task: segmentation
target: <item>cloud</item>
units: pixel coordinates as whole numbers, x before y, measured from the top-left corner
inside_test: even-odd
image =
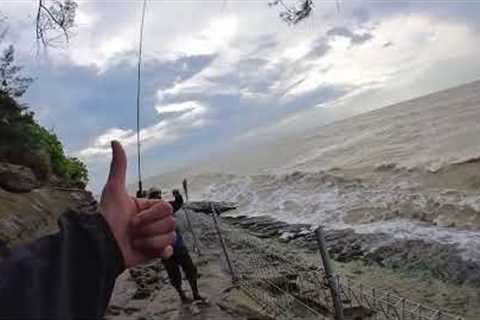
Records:
[[[119,128],[111,128],[96,138],[91,147],[81,150],[78,154],[80,157],[88,159],[88,158],[104,154],[108,154],[109,150],[110,142],[113,140],[121,140],[126,141],[135,134],[132,130],[127,130]]]
[[[146,127],[140,130],[140,142],[145,149],[147,149],[174,141],[187,132],[191,130],[200,128],[207,123],[203,117],[207,110],[205,106],[196,101],[188,101],[182,103],[156,106],[156,110],[160,116],[168,115],[155,124]],[[130,129],[114,128],[110,128],[94,139],[92,145],[79,151],[77,155],[85,160],[90,161],[95,160],[96,156],[107,154],[110,149],[110,141],[117,140],[121,142],[128,152],[134,151],[134,147],[137,142],[137,135],[135,131]]]
[[[236,35],[238,28],[238,21],[235,15],[230,15],[214,19],[213,19],[205,29],[190,36],[186,36],[177,40],[172,46],[172,51],[185,55],[205,55],[214,54],[223,48],[227,47],[231,39]]]
[[[355,33],[346,27],[336,27],[327,31],[326,35],[329,36],[339,36],[344,37],[350,39],[352,45],[357,45],[362,44],[373,38],[373,35],[367,32],[359,33]]]

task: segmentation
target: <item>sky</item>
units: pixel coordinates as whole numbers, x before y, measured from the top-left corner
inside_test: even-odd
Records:
[[[279,19],[279,8],[268,6],[268,0],[170,1],[150,0],[147,4],[145,25],[141,104],[141,131],[144,177],[196,163],[223,150],[270,141],[317,128],[326,123],[435,91],[479,79],[480,73],[480,1],[340,1],[340,12],[333,1],[316,1],[313,16],[292,27]],[[16,47],[17,59],[36,80],[22,99],[34,111],[39,122],[60,137],[68,154],[85,160],[90,172],[90,188],[98,193],[105,180],[110,157],[110,141],[114,138],[123,142],[129,157],[128,178],[131,184],[136,179],[136,97],[137,55],[142,1],[79,1],[74,34],[70,42],[56,49],[36,50],[33,19],[37,1],[23,0],[2,0],[0,11],[7,19],[9,31],[3,45],[11,43]]]

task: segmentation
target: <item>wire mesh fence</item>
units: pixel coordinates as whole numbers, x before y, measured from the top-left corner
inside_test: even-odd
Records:
[[[316,266],[287,250],[283,250],[278,246],[274,246],[262,239],[249,235],[217,218],[218,228],[217,232],[211,217],[203,214],[193,214],[191,224],[195,230],[201,230],[201,234],[197,234],[197,246],[203,251],[208,250],[221,251],[218,235],[220,231],[231,265],[232,280],[237,285],[260,306],[273,319],[339,319],[335,312],[334,303],[324,268],[320,264]],[[380,289],[365,285],[337,275],[335,281],[340,293],[340,299],[345,319],[360,320],[366,319],[379,320],[462,320],[462,318],[431,308],[397,295],[386,289]],[[221,253],[227,267],[227,261],[223,252]]]

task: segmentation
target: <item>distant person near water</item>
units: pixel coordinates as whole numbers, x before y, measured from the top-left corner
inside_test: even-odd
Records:
[[[176,289],[182,302],[187,304],[189,301],[182,288],[182,276],[180,271],[180,267],[182,268],[189,283],[193,294],[193,300],[198,301],[202,301],[206,300],[199,294],[197,283],[198,272],[197,274],[197,269],[192,260],[188,250],[184,243],[183,238],[178,227],[176,227],[176,239],[173,245],[173,254],[168,258],[162,258],[162,263],[166,270],[170,280],[171,285]],[[175,200],[169,202],[173,209],[173,214],[175,214],[182,206],[184,202],[182,196],[179,191],[175,189],[171,192]],[[149,199],[161,199],[161,190],[154,189],[149,195]]]

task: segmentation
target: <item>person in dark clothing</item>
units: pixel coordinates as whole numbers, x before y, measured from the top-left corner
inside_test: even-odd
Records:
[[[151,199],[162,199],[162,193],[161,189],[155,188],[153,187],[149,189],[148,196]]]
[[[198,273],[195,265],[192,260],[188,250],[185,245],[185,244],[181,233],[177,225],[176,230],[176,239],[173,245],[173,255],[168,258],[163,258],[161,259],[169,277],[171,285],[176,289],[182,302],[185,303],[190,302],[182,288],[182,276],[180,270],[181,267],[190,285],[194,300],[204,301],[204,299],[199,292],[197,284]],[[174,215],[183,205],[183,198],[178,190],[173,190],[172,193],[175,199],[172,204]],[[155,198],[156,194],[154,194],[150,197]]]
[[[109,302],[116,278],[124,269],[141,264],[158,257],[168,258],[173,252],[172,244],[175,240],[175,222],[173,218],[171,205],[164,201],[132,198],[127,194],[125,186],[126,162],[126,155],[120,144],[114,141],[112,145],[112,160],[109,177],[101,196],[99,212],[91,214],[70,211],[61,216],[59,221],[60,229],[58,233],[44,237],[29,244],[10,249],[0,260],[0,319],[101,319]]]

